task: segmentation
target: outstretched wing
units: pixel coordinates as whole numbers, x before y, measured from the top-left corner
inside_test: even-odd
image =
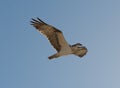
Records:
[[[54,27],[42,21],[41,19],[37,18],[37,20],[33,19],[32,18],[31,25],[32,25],[40,32],[46,36],[54,48],[59,52],[61,49],[61,48],[66,46],[67,45],[68,45],[61,31]]]
[[[85,54],[86,56],[86,54],[88,51],[86,47],[82,46],[78,48],[77,52],[73,53],[76,55],[80,57],[83,57]]]

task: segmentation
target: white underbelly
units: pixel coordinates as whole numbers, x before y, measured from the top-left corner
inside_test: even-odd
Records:
[[[64,47],[64,49],[63,47],[59,53],[59,55],[62,55],[60,56],[65,55],[72,54],[72,51],[70,47]]]

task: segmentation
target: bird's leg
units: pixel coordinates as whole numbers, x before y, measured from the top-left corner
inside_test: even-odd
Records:
[[[54,54],[54,55],[48,57],[49,59],[49,60],[59,57],[59,55],[58,54]]]

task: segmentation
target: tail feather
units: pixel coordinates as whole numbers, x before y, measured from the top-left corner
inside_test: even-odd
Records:
[[[54,54],[54,55],[48,57],[49,60],[59,57],[59,55],[58,54]]]

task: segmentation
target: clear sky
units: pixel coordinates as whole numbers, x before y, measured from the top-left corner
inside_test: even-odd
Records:
[[[0,88],[120,88],[120,0],[1,0],[0,3]],[[38,32],[30,25],[31,18],[35,18],[38,17],[49,24],[50,24],[63,31],[65,37],[69,44],[73,44],[79,42],[88,48],[88,54],[82,58],[73,55],[65,56],[52,60],[48,60],[48,57],[56,52],[51,46],[46,38]]]

